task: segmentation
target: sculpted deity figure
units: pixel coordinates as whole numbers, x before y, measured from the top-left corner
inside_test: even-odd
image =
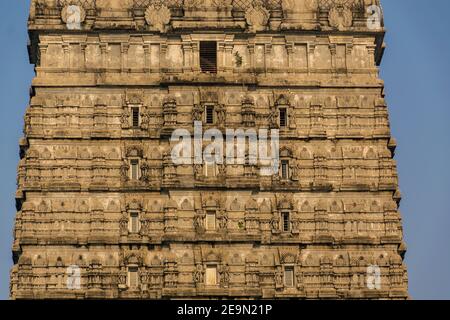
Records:
[[[165,32],[169,23],[170,23],[171,19],[171,12],[169,8],[165,5],[160,5],[158,6],[154,5],[150,5],[147,9],[145,13],[145,17],[146,21],[149,25],[154,27],[160,31],[161,32]]]

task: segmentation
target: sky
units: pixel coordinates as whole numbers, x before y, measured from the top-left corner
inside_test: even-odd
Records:
[[[447,16],[450,11],[450,0],[383,0],[383,6],[387,31],[386,41],[387,47],[381,67],[381,76],[385,81],[393,136],[397,139],[398,145],[396,154],[403,197],[401,205],[405,238],[408,248],[406,259],[409,275],[409,288],[412,299],[450,299],[450,168],[450,44],[450,20]],[[18,161],[18,141],[22,135],[23,117],[29,98],[29,90],[34,71],[28,60],[26,23],[29,5],[29,0],[0,0],[0,7],[0,171],[0,299],[9,299],[9,273],[12,263],[11,254],[12,234],[15,209],[16,172]]]

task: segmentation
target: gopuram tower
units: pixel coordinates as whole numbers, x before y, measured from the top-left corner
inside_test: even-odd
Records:
[[[16,220],[13,247],[14,266],[11,272],[11,299],[167,299],[176,298],[197,299],[274,299],[289,298],[312,299],[408,299],[405,253],[399,204],[401,199],[394,155],[396,143],[391,134],[383,82],[378,75],[383,53],[385,32],[379,0],[32,0],[29,21],[29,55],[36,72],[25,117],[24,137],[20,142]],[[202,161],[202,152],[217,140],[201,141],[199,162],[192,148],[184,148],[183,163],[174,161],[174,133],[183,131],[185,143],[199,130],[201,136],[207,132],[244,131],[248,142],[254,133],[261,143],[261,131],[279,134],[269,137],[271,151],[277,153],[277,169],[270,175],[250,146],[244,146],[244,161]]]

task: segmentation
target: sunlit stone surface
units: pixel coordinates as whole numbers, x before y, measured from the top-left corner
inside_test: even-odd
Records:
[[[396,145],[390,131],[383,86],[378,69],[383,53],[384,28],[373,29],[371,12],[366,9],[379,1],[283,0],[207,0],[96,0],[33,0],[29,22],[31,62],[37,66],[30,103],[25,116],[24,138],[20,141],[21,159],[18,171],[17,212],[13,248],[14,266],[11,273],[11,297],[15,299],[70,298],[337,298],[407,298],[407,274],[403,259],[406,248],[403,242],[396,163],[393,158]],[[285,166],[278,176],[262,176],[258,165],[176,165],[172,162],[170,136],[175,128],[193,131],[195,121],[202,121],[204,129],[280,129],[280,156]],[[217,73],[202,73],[200,58],[201,41],[217,42]],[[212,106],[212,124],[208,124],[207,108]]]

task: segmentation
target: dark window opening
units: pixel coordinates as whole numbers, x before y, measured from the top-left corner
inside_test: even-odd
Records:
[[[214,41],[204,41],[200,42],[200,63],[201,71],[207,73],[217,73],[217,43]]]
[[[284,128],[285,127],[287,126],[287,109],[285,108],[280,108],[279,112],[280,116],[280,127]]]
[[[285,212],[283,213],[282,214],[282,221],[283,225],[282,226],[283,228],[283,232],[289,232],[290,230],[290,214],[289,212]]]
[[[206,109],[206,124],[214,124],[214,107],[212,106],[207,106]]]
[[[133,107],[132,110],[132,127],[134,128],[138,128],[140,125],[140,114],[139,107]]]
[[[287,160],[282,160],[281,165],[281,178],[284,180],[288,180],[289,178],[289,161]]]

